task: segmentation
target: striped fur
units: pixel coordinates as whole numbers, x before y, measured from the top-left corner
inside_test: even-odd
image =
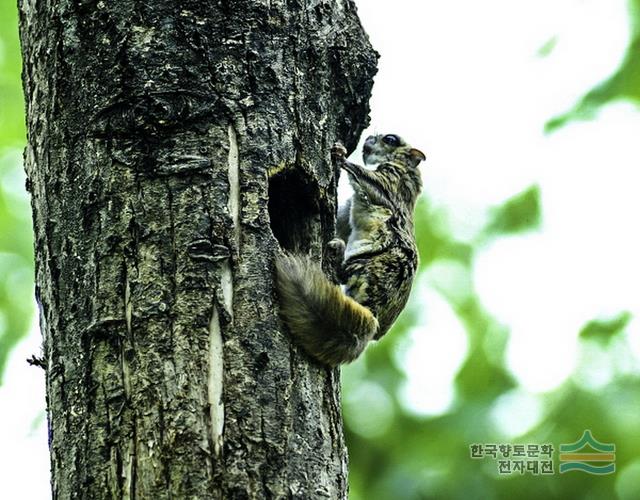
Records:
[[[332,250],[336,273],[344,285],[344,289],[330,282],[319,265],[307,256],[286,254],[276,256],[277,285],[281,315],[295,340],[311,355],[323,363],[333,366],[352,361],[360,355],[370,340],[378,340],[388,331],[406,305],[418,265],[418,253],[413,232],[413,210],[422,185],[418,165],[426,156],[397,135],[373,135],[366,139],[363,151],[365,164],[377,166],[375,170],[369,170],[346,160],[346,149],[340,143],[333,146],[331,154],[334,165],[346,171],[354,192],[350,201],[338,214],[337,229],[339,238],[329,242],[328,250]]]

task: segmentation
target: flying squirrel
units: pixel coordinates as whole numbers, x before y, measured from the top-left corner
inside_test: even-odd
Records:
[[[368,136],[363,147],[364,164],[377,167],[372,171],[346,160],[346,149],[338,142],[332,147],[331,155],[334,165],[346,171],[354,192],[352,198],[338,213],[338,236],[327,244],[337,263],[336,275],[343,286],[332,283],[325,274],[319,264],[306,255],[283,253],[276,257],[276,286],[280,303],[280,314],[296,342],[309,354],[321,362],[332,367],[353,361],[362,353],[370,340],[378,340],[388,331],[405,306],[408,299],[418,264],[418,254],[415,240],[413,219],[414,207],[422,186],[418,164],[426,158],[421,151],[412,147],[396,134]]]

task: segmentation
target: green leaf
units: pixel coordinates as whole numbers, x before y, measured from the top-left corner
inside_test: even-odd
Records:
[[[502,205],[492,210],[490,221],[484,231],[485,235],[496,236],[517,233],[534,229],[540,226],[541,220],[540,189],[536,184],[508,200]]]
[[[609,344],[611,340],[623,330],[629,322],[632,316],[628,311],[624,311],[612,318],[604,319],[598,319],[588,322],[582,329],[579,334],[580,338],[593,340],[603,345]]]
[[[553,51],[556,46],[558,41],[557,36],[554,36],[549,39],[538,49],[537,53],[539,57],[547,57]]]

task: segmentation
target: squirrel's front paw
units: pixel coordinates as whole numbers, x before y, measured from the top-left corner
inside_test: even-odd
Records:
[[[346,156],[347,152],[347,151],[345,147],[342,143],[338,142],[336,142],[331,149],[331,155],[333,160],[344,160]]]

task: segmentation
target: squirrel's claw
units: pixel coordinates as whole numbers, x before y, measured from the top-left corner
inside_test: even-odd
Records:
[[[344,160],[346,156],[347,152],[347,151],[345,147],[342,143],[338,142],[335,142],[331,149],[331,156],[334,161],[339,160]]]

